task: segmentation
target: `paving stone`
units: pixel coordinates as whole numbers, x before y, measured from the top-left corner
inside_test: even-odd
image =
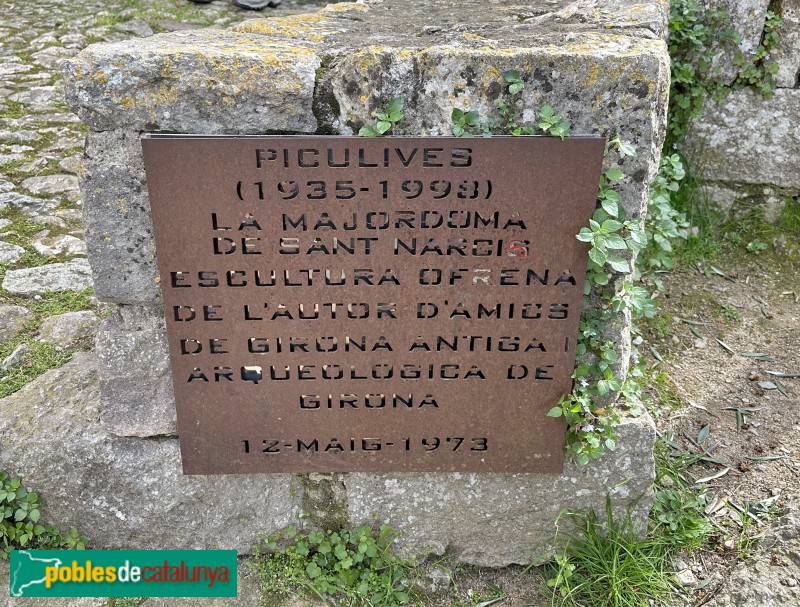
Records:
[[[92,286],[92,279],[89,264],[86,259],[74,259],[67,262],[17,270],[10,270],[6,274],[1,287],[15,295],[28,296],[42,295],[48,291],[79,291]]]
[[[82,167],[83,162],[81,155],[74,155],[63,159],[59,162],[58,167],[62,170],[68,173],[73,174],[78,174]]]
[[[59,42],[64,46],[70,48],[83,48],[86,44],[86,38],[82,34],[75,33],[69,34],[59,37]]]
[[[20,153],[16,153],[6,154],[0,153],[0,165],[6,164],[6,163],[10,162],[24,159],[25,155]]]
[[[16,262],[25,252],[23,248],[17,245],[1,241],[0,242],[0,263],[7,264]]]
[[[34,69],[33,66],[24,64],[15,64],[0,64],[0,77],[18,74],[32,71]]]
[[[19,208],[21,212],[30,215],[38,215],[52,210],[58,206],[59,201],[52,199],[34,197],[18,193],[17,192],[0,193],[0,210],[10,206]]]
[[[48,161],[46,158],[40,157],[24,164],[19,167],[19,171],[23,173],[32,173],[37,172],[44,168],[48,166]]]
[[[74,175],[47,175],[27,178],[20,185],[21,188],[29,191],[33,194],[54,194],[79,191],[78,180]]]
[[[32,54],[31,57],[37,64],[48,69],[58,69],[63,60],[75,54],[73,50],[57,46],[50,46]]]
[[[24,91],[13,94],[9,99],[29,106],[33,111],[41,111],[51,109],[50,103],[56,101],[61,102],[63,99],[60,92],[53,86],[40,86],[36,87],[32,87]]]
[[[34,131],[0,131],[0,140],[9,141],[16,143],[29,143],[37,141],[41,139],[41,135]]]
[[[87,254],[87,250],[86,243],[82,240],[73,236],[64,234],[51,237],[48,230],[46,230],[35,237],[32,243],[33,248],[41,255],[48,257],[54,257],[59,255],[76,256]]]
[[[59,228],[67,228],[67,222],[62,218],[56,215],[44,215],[40,216],[32,217],[32,221],[37,224],[49,226]]]
[[[22,306],[14,305],[0,305],[0,341],[4,341],[11,338],[23,329],[31,314],[30,310]]]
[[[74,345],[79,341],[94,335],[100,321],[99,317],[92,311],[80,311],[62,314],[46,318],[42,323],[39,332],[39,339],[44,342],[52,344],[58,349],[65,349]]]
[[[0,369],[7,370],[20,365],[31,352],[30,347],[25,342],[17,346],[8,357],[5,358],[0,365]]]
[[[115,26],[117,30],[133,34],[139,37],[145,37],[152,36],[154,32],[150,26],[146,22],[139,20],[133,20],[119,23]]]

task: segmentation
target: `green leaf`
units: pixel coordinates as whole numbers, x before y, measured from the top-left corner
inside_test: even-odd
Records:
[[[471,111],[464,114],[464,119],[467,125],[477,125],[480,119],[479,112],[475,111]]]
[[[376,126],[379,134],[383,134],[390,130],[392,128],[392,124],[391,122],[383,121],[379,121]]]
[[[388,113],[398,112],[402,112],[404,108],[404,98],[400,97],[391,99],[386,105],[385,108]]]
[[[606,260],[608,254],[604,251],[596,248],[589,249],[589,258],[594,262],[600,266],[602,266]]]
[[[625,176],[624,172],[620,169],[615,167],[606,171],[605,174],[608,179],[612,181],[617,181],[623,179]]]
[[[624,226],[621,222],[611,219],[607,219],[602,224],[602,228],[609,232],[615,232],[619,230]]]
[[[515,82],[520,80],[520,75],[519,71],[514,69],[510,69],[502,73],[502,76],[506,82],[511,83]]]
[[[541,108],[541,109],[539,113],[539,116],[546,119],[550,118],[554,115],[554,111],[551,105],[546,105]]]
[[[311,562],[305,568],[306,572],[311,579],[314,579],[318,577],[322,574],[322,569],[315,563]]]
[[[617,259],[608,259],[607,262],[611,267],[614,271],[622,273],[626,273],[630,272],[630,264],[627,260]]]
[[[515,95],[521,92],[524,88],[524,84],[521,82],[513,82],[509,87],[509,93],[513,95]]]
[[[377,137],[381,135],[376,129],[369,125],[363,125],[357,134],[361,137]]]
[[[606,242],[606,246],[611,249],[622,250],[627,250],[627,245],[624,239],[618,234],[614,233],[608,234],[605,238]]]
[[[609,215],[613,217],[617,217],[619,212],[619,207],[617,203],[606,198],[606,199],[601,202],[601,206]]]

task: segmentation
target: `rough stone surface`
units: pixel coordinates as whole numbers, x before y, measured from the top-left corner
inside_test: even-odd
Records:
[[[31,350],[27,343],[21,343],[13,350],[9,356],[4,359],[0,365],[0,369],[7,370],[20,365],[30,353]]]
[[[103,372],[101,376],[101,422],[107,431],[120,436],[155,436],[176,434],[176,416],[163,315],[160,307],[130,306],[119,306],[116,311],[102,323],[97,335],[96,344],[98,356]]]
[[[54,86],[31,87],[21,92],[12,94],[9,98],[13,101],[27,105],[30,111],[37,112],[44,112],[52,110],[51,102],[62,102],[61,91]]]
[[[25,252],[23,248],[15,244],[0,241],[0,263],[8,264],[16,262]]]
[[[55,194],[74,191],[78,191],[78,179],[73,175],[48,175],[26,178],[20,186],[35,195],[48,194]]]
[[[145,37],[152,36],[154,32],[150,26],[146,22],[139,20],[130,20],[132,21],[123,22],[116,25],[117,30],[130,33],[140,37]]]
[[[81,155],[75,155],[67,157],[60,161],[58,165],[60,169],[68,173],[74,174],[78,174],[81,170],[83,165],[83,161]]]
[[[143,38],[135,45],[125,42],[93,46],[65,62],[68,102],[82,119],[95,131],[123,127],[142,130],[184,131],[187,125],[193,124],[196,133],[257,133],[272,130],[314,132],[316,125],[311,107],[315,72],[321,61],[306,45],[288,42],[263,43],[250,37],[229,32],[197,30]]]
[[[72,256],[87,255],[87,247],[85,242],[74,236],[64,234],[55,236],[49,236],[49,231],[45,231],[36,237],[32,243],[33,248],[41,255],[48,257],[52,257],[60,255]]]
[[[800,604],[800,587],[797,582],[800,578],[800,513],[796,502],[788,508],[788,512],[766,536],[760,543],[761,552],[753,562],[740,564],[732,573],[727,576],[723,590],[706,605],[710,607],[782,607]]]
[[[0,194],[0,209],[11,207],[19,208],[20,211],[28,215],[34,215],[50,211],[58,206],[58,200],[34,197],[11,191],[9,192]]]
[[[712,182],[747,184],[767,184],[793,190],[800,190],[800,89],[778,89],[771,100],[764,99],[760,94],[746,90],[732,92],[721,102],[707,101],[702,116],[693,123],[685,146],[693,166],[705,180]]]
[[[160,298],[150,206],[146,188],[141,146],[138,132],[116,130],[98,133],[90,132],[87,141],[83,190],[85,201],[84,219],[87,245],[95,279],[95,291],[100,300],[129,304],[156,302]]]
[[[769,0],[701,0],[701,4],[711,9],[721,9],[727,12],[730,18],[730,23],[739,35],[741,40],[738,45],[731,42],[717,45],[715,57],[712,62],[713,79],[726,84],[731,84],[737,77],[741,69],[734,62],[737,55],[742,54],[749,58],[750,54],[759,46],[764,27]]]
[[[23,329],[30,315],[30,311],[26,308],[22,306],[12,305],[2,305],[0,308],[0,341],[4,341],[10,338]]]
[[[598,512],[604,511],[606,493],[610,494],[618,514],[634,503],[633,515],[638,525],[644,525],[652,502],[650,488],[654,473],[653,446],[656,430],[648,417],[624,421],[619,428],[618,449],[583,468],[568,460],[561,475],[527,474],[345,474],[343,480],[347,490],[349,518],[356,524],[372,522],[374,514],[401,534],[396,544],[398,549],[416,554],[431,553],[441,555],[448,551],[456,555],[459,561],[486,566],[500,566],[544,561],[553,551],[552,541],[556,520],[563,509],[580,511],[593,507]]]
[[[58,349],[64,349],[74,345],[79,341],[93,335],[100,321],[97,315],[92,310],[66,313],[46,318],[40,326],[39,335],[40,340],[54,345]]]
[[[779,70],[775,77],[778,87],[791,88],[800,87],[800,0],[782,0],[780,5],[783,21],[778,30],[780,40],[774,52],[774,60],[778,62]]]
[[[99,396],[97,364],[93,354],[79,353],[65,366],[48,372],[16,393],[0,401],[0,468],[22,478],[28,487],[40,489],[48,501],[41,518],[63,526],[75,526],[90,536],[94,547],[109,549],[127,548],[144,549],[164,548],[185,549],[215,548],[234,549],[247,555],[260,532],[271,532],[295,520],[297,513],[291,476],[282,474],[242,476],[182,476],[177,439],[152,439],[118,438],[108,434],[99,423]]]
[[[2,288],[16,295],[29,296],[42,295],[48,291],[79,291],[92,286],[92,280],[89,263],[86,259],[74,259],[67,262],[17,270],[11,270],[7,272],[2,284]]]

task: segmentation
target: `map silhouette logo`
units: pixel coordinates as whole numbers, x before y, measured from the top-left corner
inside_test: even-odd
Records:
[[[61,567],[62,561],[56,558],[39,558],[32,556],[28,551],[22,550],[12,552],[12,564],[10,574],[10,597],[22,597],[26,588],[36,585],[45,584],[46,572],[46,567]]]

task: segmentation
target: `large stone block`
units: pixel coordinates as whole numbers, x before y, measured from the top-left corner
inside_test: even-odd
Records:
[[[160,298],[150,206],[146,185],[141,146],[138,131],[117,130],[90,133],[87,139],[82,187],[86,236],[95,282],[95,294],[104,301],[128,304],[155,302]]]
[[[561,518],[562,542],[570,522],[564,511],[583,512],[593,507],[597,513],[604,512],[606,495],[610,496],[617,516],[622,516],[629,507],[634,521],[641,529],[645,525],[652,502],[651,486],[654,478],[653,446],[655,438],[655,429],[649,417],[625,420],[619,427],[619,449],[586,466],[579,466],[573,461],[568,461],[561,475],[533,474],[349,474],[342,478],[347,491],[349,516],[354,523],[368,523],[376,516],[402,534],[395,544],[400,550],[413,554],[454,554],[459,561],[484,566],[499,566],[545,561],[555,549],[554,535]]]
[[[738,44],[732,41],[716,42],[714,46],[714,57],[712,61],[712,74],[711,78],[725,84],[731,84],[737,77],[742,69],[737,63],[737,58],[743,57],[748,63],[760,43],[766,19],[766,15],[770,2],[769,0],[701,0],[701,4],[710,10],[723,10],[727,16],[725,26],[730,27],[738,34],[739,40]]]
[[[100,418],[104,429],[118,436],[159,436],[176,434],[176,414],[164,321],[160,306],[120,306],[102,324],[97,334],[96,343],[99,361],[102,372],[100,376],[101,398]]]
[[[220,548],[249,553],[260,532],[272,532],[294,521],[298,512],[291,475],[279,474],[264,476],[182,476],[178,442],[175,438],[118,438],[106,432],[99,422],[98,366],[93,355],[80,353],[64,366],[46,373],[20,391],[0,401],[0,468],[22,478],[26,485],[39,491],[48,501],[41,518],[65,526],[74,526],[91,538],[93,547],[111,549],[149,549],[162,548],[185,549]]]
[[[191,30],[130,41],[95,45],[64,63],[67,101],[83,121],[96,131],[124,128],[128,129],[207,133],[262,133],[270,130],[312,132],[317,128],[311,107],[315,72],[320,60],[306,44],[289,41],[270,41],[221,30]]]
[[[721,101],[707,100],[700,118],[693,122],[686,143],[686,151],[692,161],[692,165],[706,181],[742,184],[768,184],[781,188],[800,190],[800,89],[778,89],[770,100],[757,93],[748,90],[734,91]]]

